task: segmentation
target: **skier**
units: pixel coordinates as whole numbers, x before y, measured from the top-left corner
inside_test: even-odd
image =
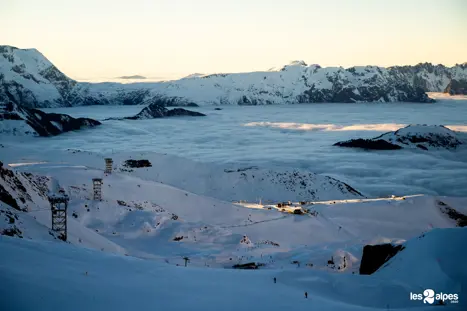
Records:
[[[274,279],[274,283],[276,283],[276,277],[274,277],[273,281]]]
[[[305,292],[305,298],[308,298],[308,294],[309,293]]]

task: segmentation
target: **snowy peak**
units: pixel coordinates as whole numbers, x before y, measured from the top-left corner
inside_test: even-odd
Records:
[[[33,48],[29,49],[19,49],[15,47],[6,45],[0,45],[0,52],[5,60],[6,59],[9,63],[17,65],[22,65],[30,71],[35,71],[40,72],[54,65],[41,53],[36,49]]]
[[[63,100],[71,90],[75,86],[77,82],[69,78],[59,70],[43,55],[35,49],[20,49],[9,46],[0,46],[0,102],[6,102],[6,99],[22,105],[31,107],[44,106],[48,107],[53,106],[64,106]]]
[[[296,60],[292,61],[288,64],[282,67],[281,71],[284,71],[291,67],[307,67],[308,65],[302,60]]]
[[[441,125],[410,125],[394,132],[386,133],[374,139],[382,139],[392,143],[397,144],[403,147],[417,148],[425,150],[436,149],[444,149],[453,150],[455,149],[464,143],[460,133],[451,130]]]
[[[160,118],[164,117],[167,112],[167,110],[163,105],[155,104],[153,103],[146,107],[141,110],[138,114],[133,117],[129,117],[128,119],[147,119]]]
[[[400,66],[385,68],[373,66],[363,66],[347,68],[337,67],[323,68],[316,64],[308,65],[302,60],[293,61],[279,69],[264,71],[226,74],[220,73],[206,75],[194,74],[179,80],[161,82],[113,83],[87,83],[74,81],[61,72],[36,49],[23,50],[8,46],[0,46],[0,102],[11,101],[26,107],[62,107],[86,105],[140,105],[163,100],[166,106],[223,105],[254,105],[287,104],[322,102],[341,102],[345,103],[364,102],[434,102],[424,93],[428,91],[455,94],[463,94],[467,92],[467,68],[463,64],[450,68],[423,62],[415,66]]]
[[[199,73],[194,73],[192,74],[191,74],[187,76],[182,78],[183,79],[199,78],[205,76],[205,74]]]
[[[460,94],[467,94],[467,88],[465,88],[467,81],[467,67],[462,65],[456,65],[452,67],[447,67],[441,64],[435,65],[431,63],[420,63],[414,66],[396,66],[387,68],[394,75],[407,80],[415,86],[420,88],[427,92],[441,92],[450,93],[451,95]]]
[[[335,146],[382,150],[387,150],[409,148],[427,150],[437,150],[442,149],[451,150],[455,150],[462,145],[466,144],[466,138],[464,133],[456,132],[449,129],[441,125],[418,125],[410,125],[393,132],[386,133],[371,139],[354,139],[347,141],[335,143]]]
[[[287,65],[292,66],[306,66],[308,65],[304,62],[306,61],[300,60],[294,60],[296,61],[292,61]]]

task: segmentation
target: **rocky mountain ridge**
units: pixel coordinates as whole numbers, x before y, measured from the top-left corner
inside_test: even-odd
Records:
[[[377,137],[370,139],[353,139],[346,141],[336,143],[335,146],[380,150],[396,150],[405,148],[412,149],[419,149],[427,151],[432,150],[440,150],[442,149],[454,151],[467,142],[467,137],[464,133],[451,130],[441,125],[425,125],[413,124],[397,130],[397,131],[385,133]]]
[[[336,67],[324,68],[318,65],[308,65],[302,61],[295,61],[281,68],[262,72],[200,75],[196,74],[179,80],[162,82],[143,82],[123,84],[117,83],[94,83],[78,82],[69,78],[59,70],[36,49],[20,49],[9,46],[0,46],[0,103],[9,101],[28,107],[62,107],[88,105],[142,105],[156,102],[169,106],[229,105],[295,104],[317,102],[432,102],[425,92],[447,92],[451,94],[465,94],[467,90],[467,63],[457,65],[453,67],[423,63],[413,66],[398,66],[385,68],[373,66],[360,66],[348,68]]]
[[[7,104],[0,104],[0,134],[7,134],[23,136],[25,135],[38,136],[54,136],[65,132],[77,130],[84,128],[94,127],[102,124],[98,121],[87,118],[74,118],[66,114],[46,113],[40,110],[24,107],[10,102]]]
[[[187,110],[182,108],[166,109],[163,105],[155,104],[151,104],[146,107],[142,109],[139,113],[133,116],[129,117],[125,117],[124,119],[136,120],[147,119],[161,118],[165,117],[182,116],[206,116],[206,115],[198,112]]]
[[[161,118],[169,117],[190,116],[207,116],[201,113],[180,108],[167,109],[165,106],[159,103],[154,103],[148,105],[135,115],[127,117],[119,118],[109,118],[104,120],[143,120]]]

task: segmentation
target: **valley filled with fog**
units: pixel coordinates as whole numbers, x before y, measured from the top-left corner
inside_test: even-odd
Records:
[[[103,126],[83,131],[66,133],[59,136],[42,139],[15,137],[11,143],[33,148],[39,153],[45,150],[81,149],[99,153],[105,156],[127,151],[144,152],[158,152],[188,158],[195,161],[248,166],[297,168],[335,177],[356,187],[367,195],[376,196],[419,194],[429,194],[462,196],[467,195],[467,153],[465,147],[454,151],[442,150],[429,152],[421,150],[373,151],[332,147],[335,142],[355,138],[372,138],[389,131],[393,131],[410,124],[444,125],[455,131],[467,132],[467,100],[451,100],[447,98],[439,98],[436,104],[397,103],[317,104],[266,106],[221,106],[221,111],[212,106],[190,108],[208,115],[201,118],[180,118],[139,120],[103,121]],[[90,106],[82,107],[42,109],[47,112],[65,113],[75,117],[88,117],[101,120],[111,117],[131,116],[141,110],[143,106]]]

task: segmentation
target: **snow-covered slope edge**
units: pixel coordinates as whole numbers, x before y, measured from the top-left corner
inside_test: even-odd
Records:
[[[186,310],[192,307],[204,310],[240,310],[249,309],[282,310],[286,309],[301,310],[340,310],[344,311],[393,309],[402,310],[432,310],[432,304],[410,299],[410,293],[421,294],[429,288],[438,292],[457,294],[459,302],[453,303],[454,299],[445,301],[449,309],[460,310],[465,307],[465,276],[462,259],[467,255],[461,246],[466,230],[435,230],[428,238],[441,248],[449,251],[444,253],[435,253],[430,245],[425,245],[420,254],[406,250],[411,260],[406,262],[398,269],[391,269],[369,276],[335,274],[303,269],[248,271],[239,271],[224,269],[195,269],[188,267],[172,267],[152,261],[120,256],[115,256],[60,243],[12,239],[8,237],[0,237],[0,252],[6,256],[0,256],[0,270],[3,280],[0,284],[0,294],[8,299],[1,299],[0,308],[7,310],[52,310],[59,307],[68,310],[99,310],[103,307],[112,310],[147,309],[160,304],[167,310]],[[303,294],[306,290],[310,298],[304,299]],[[277,285],[272,281],[277,276]],[[20,287],[21,295],[17,293]]]
[[[407,308],[413,308],[413,310],[423,310],[425,306],[432,309],[434,305],[439,305],[441,299],[437,299],[436,294],[448,294],[445,298],[444,303],[449,310],[464,310],[467,304],[466,298],[467,272],[464,264],[467,253],[464,246],[467,233],[467,228],[445,228],[441,229],[434,229],[423,235],[412,238],[403,244],[405,248],[390,259],[388,263],[375,273],[371,275],[360,275],[356,277],[352,275],[340,275],[335,278],[319,275],[319,282],[304,282],[315,295],[331,297],[335,299],[346,297],[345,302],[388,310],[399,310]],[[433,290],[436,298],[423,303],[424,292],[427,288]],[[372,299],[378,297],[378,304],[373,304]],[[422,297],[410,299],[411,294]],[[296,271],[297,276],[304,273]],[[459,299],[454,298],[455,293]],[[330,281],[329,285],[324,280]]]
[[[175,81],[152,83],[132,83],[128,84],[110,83],[79,83],[67,77],[48,61],[44,56],[34,49],[23,50],[8,46],[0,46],[0,102],[5,99],[31,107],[48,107],[90,105],[98,104],[109,105],[129,105],[159,103],[169,106],[187,106],[217,104],[251,105],[320,102],[431,102],[425,91],[449,92],[455,94],[462,93],[464,83],[467,79],[467,64],[462,64],[449,68],[442,65],[420,64],[415,66],[393,67],[386,68],[371,66],[345,68],[339,67],[322,68],[318,65],[308,65],[301,61],[296,61],[277,70],[258,72],[227,74],[195,75]]]
[[[50,212],[50,206],[47,197],[50,191],[54,192],[60,187],[57,181],[51,177],[32,174],[27,172],[19,172],[9,168],[0,161],[0,235],[5,235],[9,236],[39,240],[57,240],[60,236],[50,230],[51,217]],[[68,217],[68,241],[74,244],[78,244],[84,247],[88,247],[103,250],[114,253],[125,254],[124,249],[93,231],[81,225],[73,217]]]
[[[455,306],[466,305],[467,289],[467,270],[465,266],[465,259],[467,256],[467,249],[464,244],[467,239],[467,228],[448,228],[444,229],[435,229],[420,236],[404,243],[404,249],[391,259],[379,270],[374,275],[389,278],[395,275],[404,275],[408,278],[412,278],[416,279],[417,285],[422,291],[412,291],[422,294],[424,289],[430,289],[434,291],[435,295],[432,300],[428,300],[428,304],[439,304],[439,300],[443,300],[444,304],[452,307]],[[439,299],[436,295],[442,293],[449,295]]]
[[[302,201],[360,198],[365,196],[350,185],[333,178],[317,174],[307,170],[287,168],[265,168],[253,166],[236,166],[197,162],[180,157],[149,152],[136,154],[132,153],[112,155],[115,171],[124,173],[131,176],[166,184],[201,195],[225,201],[241,201],[256,202],[261,201],[266,202]],[[85,163],[91,167],[102,167],[104,159],[100,154],[87,154],[84,160],[84,152],[73,150],[63,157],[76,158],[77,162]],[[147,167],[134,167],[127,161],[140,161],[143,160],[148,161]]]

